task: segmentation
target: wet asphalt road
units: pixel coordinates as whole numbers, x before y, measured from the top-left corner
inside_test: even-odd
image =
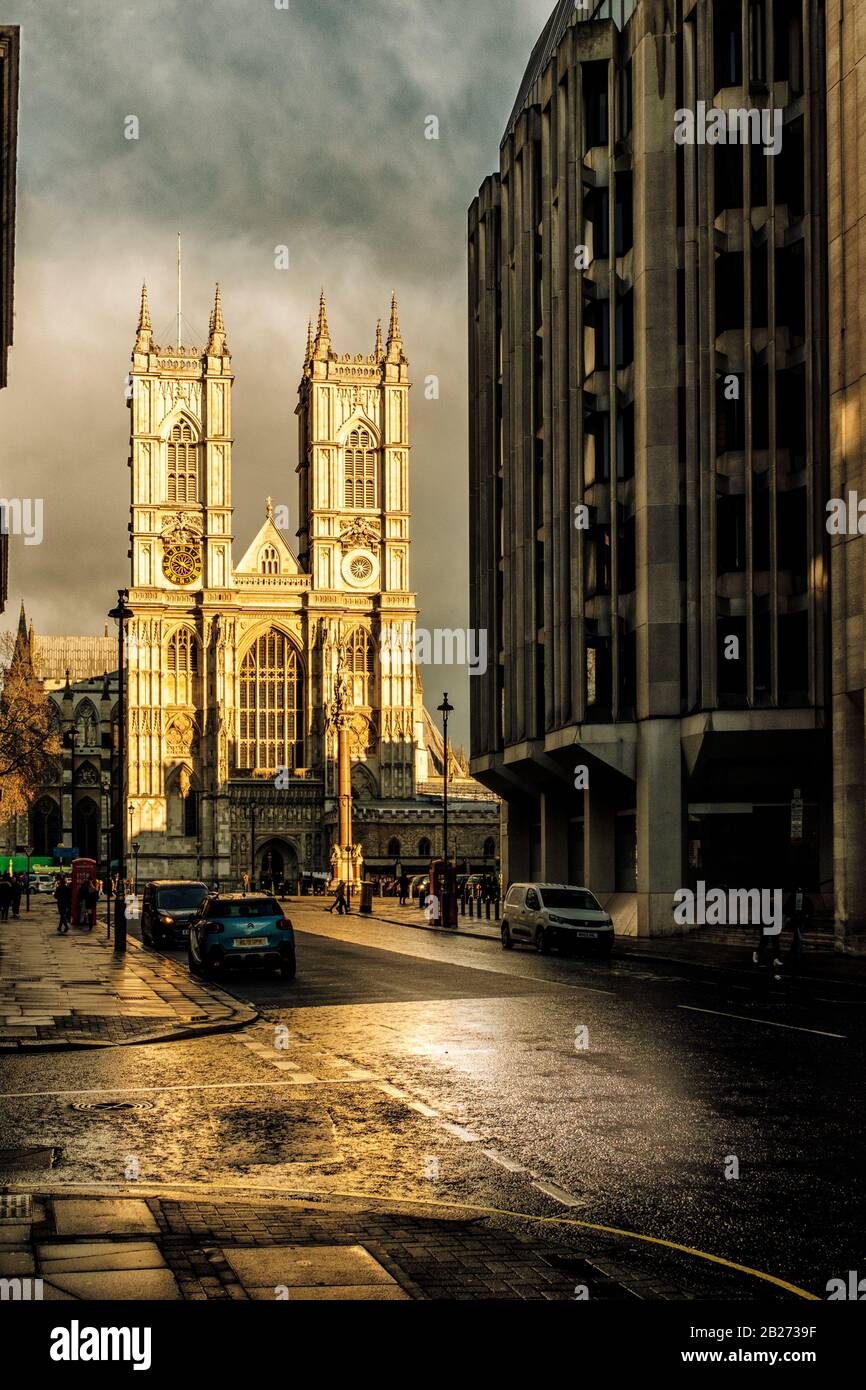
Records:
[[[3,1058],[0,1145],[56,1144],[61,1153],[50,1184],[194,1184],[204,1189],[366,1193],[464,1203],[520,1213],[565,1216],[690,1246],[777,1276],[822,1295],[828,1279],[862,1266],[864,1140],[861,1131],[865,991],[852,986],[773,984],[748,972],[625,961],[565,960],[368,920],[335,918],[312,906],[292,905],[299,957],[296,981],[239,975],[227,987],[259,1008],[263,1020],[240,1034],[102,1052]],[[647,1266],[684,1295],[760,1298],[779,1296],[773,1287],[623,1235],[594,1246],[624,1265]],[[590,1235],[576,1227],[572,1237],[585,1248]]]

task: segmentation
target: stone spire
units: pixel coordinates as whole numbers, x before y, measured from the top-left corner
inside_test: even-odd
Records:
[[[206,352],[210,355],[219,356],[227,353],[226,335],[222,309],[220,284],[216,283],[215,298],[209,324],[209,335]]]
[[[147,286],[145,281],[142,286],[140,304],[140,310],[134,351],[139,352],[150,352],[153,347],[153,335],[149,309]]]
[[[330,337],[327,319],[324,289],[321,289],[319,311],[313,356],[320,360],[327,360],[330,349]]]
[[[314,347],[312,324],[311,320],[308,320],[307,341],[304,362],[304,368],[308,365],[313,355]]]
[[[376,332],[375,357],[377,362],[382,360],[384,353],[383,348],[382,329],[381,318],[377,322]]]
[[[402,341],[399,323],[396,292],[392,292],[391,309],[387,345],[387,361],[400,363],[402,351]]]
[[[269,495],[266,500],[266,519],[273,520],[273,499]]]

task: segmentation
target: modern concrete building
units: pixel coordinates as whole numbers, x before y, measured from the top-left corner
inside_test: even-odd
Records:
[[[0,389],[7,385],[7,359],[13,333],[13,282],[14,266],[19,50],[19,30],[18,26],[0,25]],[[0,516],[0,614],[4,610],[8,589],[8,536]],[[0,476],[0,494],[3,494],[3,480]]]
[[[471,770],[506,800],[502,859],[506,877],[584,881],[606,897],[626,894],[625,928],[647,935],[674,932],[672,895],[697,883],[786,888],[799,881],[827,908],[832,885],[827,496],[828,460],[824,13],[817,0],[614,0],[585,11],[559,0],[533,52],[500,146],[498,172],[486,179],[469,212],[471,619],[500,658],[472,683]],[[859,767],[862,841],[862,717]]]
[[[848,502],[850,493],[866,499],[866,195],[866,133],[862,122],[866,103],[866,8],[841,0],[828,0],[826,14],[827,40],[827,143],[829,242],[829,317],[832,328],[829,343],[830,424],[830,495]],[[866,573],[866,539],[858,532],[831,536],[832,647],[833,651],[832,686],[835,834],[834,867],[837,939],[866,950],[866,802],[864,798],[864,702],[866,629],[864,625],[864,577]]]

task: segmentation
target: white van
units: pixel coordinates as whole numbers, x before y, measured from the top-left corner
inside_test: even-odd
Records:
[[[598,954],[609,955],[614,943],[614,929],[611,917],[602,907],[591,891],[584,887],[566,884],[542,883],[519,883],[510,885],[503,905],[501,935],[503,949],[512,949],[515,944],[528,944],[544,955],[555,945],[564,953],[571,954],[578,946]]]

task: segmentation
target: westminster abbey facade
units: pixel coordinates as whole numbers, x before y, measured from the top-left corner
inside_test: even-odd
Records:
[[[232,557],[232,366],[218,287],[204,349],[156,345],[144,288],[127,392],[131,414],[130,615],[127,625],[128,835],[139,844],[139,878],[194,876],[229,885],[250,869],[292,880],[300,873],[327,871],[336,834],[336,732],[332,714],[338,674],[349,692],[354,833],[369,872],[422,868],[441,850],[440,800],[444,773],[449,776],[449,848],[461,864],[493,870],[498,849],[498,801],[469,777],[463,760],[446,749],[424,706],[412,639],[418,607],[410,583],[409,376],[394,299],[386,341],[378,326],[373,352],[338,356],[332,349],[323,294],[315,330],[309,325],[298,399],[299,524],[297,554],[286,541],[268,498],[260,530],[236,563]]]

